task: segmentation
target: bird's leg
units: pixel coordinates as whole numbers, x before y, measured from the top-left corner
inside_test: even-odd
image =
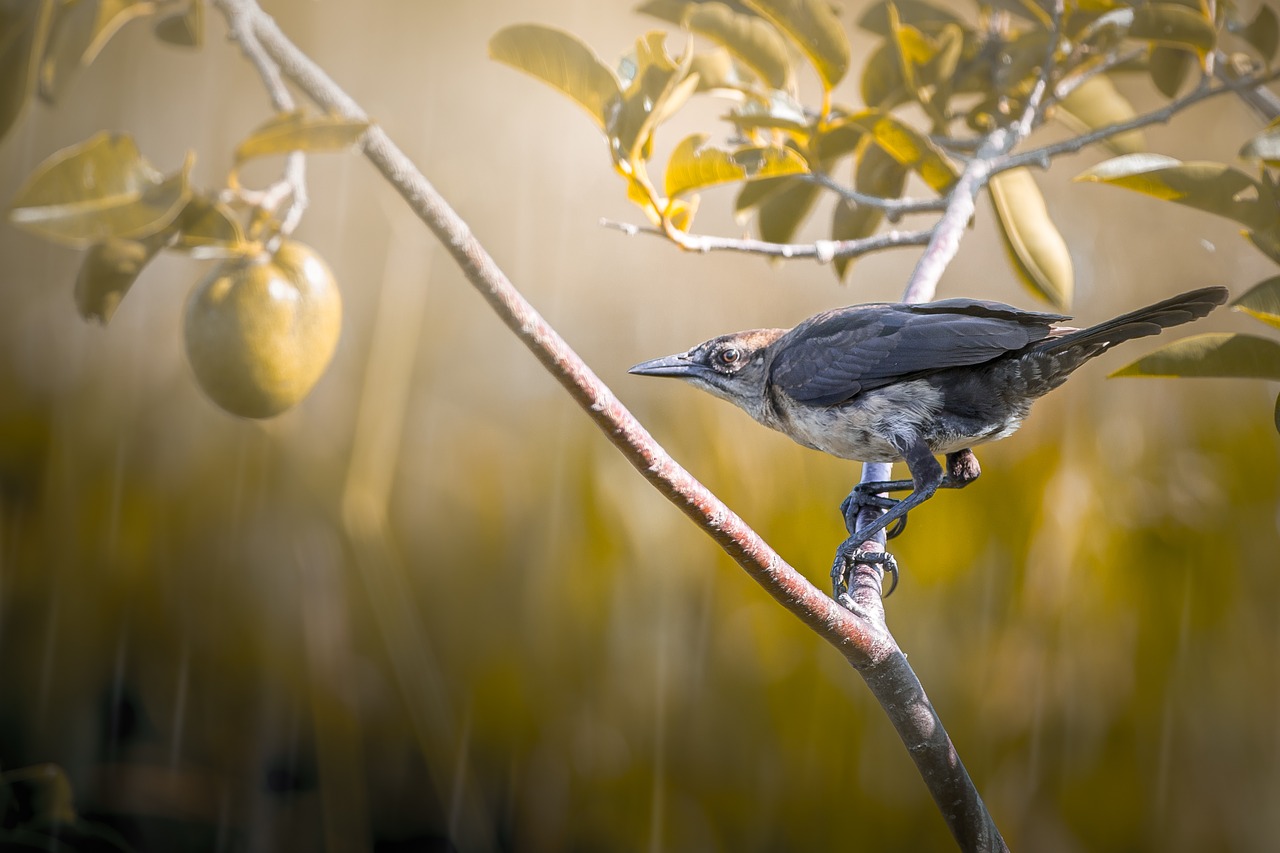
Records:
[[[931,497],[946,479],[943,468],[922,439],[915,438],[895,442],[912,475],[912,491],[904,498],[893,503],[887,511],[869,524],[858,527],[858,517],[862,507],[857,505],[856,489],[844,503],[846,527],[851,536],[838,547],[832,571],[834,593],[838,601],[847,590],[846,576],[851,565],[856,562],[884,564],[894,579],[888,595],[896,588],[898,577],[896,561],[886,552],[861,550],[862,545],[883,530],[906,516],[908,512]],[[969,468],[961,458],[965,452],[977,467],[971,452],[962,451],[948,456],[948,466],[963,476]],[[974,474],[956,487],[961,487],[976,478]],[[953,465],[952,456],[958,459]]]
[[[888,497],[881,493],[912,490],[916,485],[915,480],[895,480],[859,482],[841,504],[841,513],[846,519],[846,527],[850,516],[855,517],[863,507],[872,507],[889,510],[899,504],[899,499]],[[964,449],[946,454],[945,472],[937,488],[962,488],[977,479],[981,472],[979,464],[971,449]],[[907,517],[904,513],[885,534],[888,539],[896,538],[905,529]]]

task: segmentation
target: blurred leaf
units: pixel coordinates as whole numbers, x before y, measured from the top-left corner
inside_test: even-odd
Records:
[[[1280,223],[1276,223],[1265,229],[1257,229],[1246,232],[1246,238],[1257,248],[1278,264],[1280,264]]]
[[[1038,75],[1038,70],[1045,60],[1049,45],[1049,33],[1042,29],[1032,29],[1015,35],[1002,45],[991,73],[998,93],[1025,99]]]
[[[762,81],[772,88],[778,89],[785,88],[791,80],[791,69],[786,42],[774,26],[762,18],[752,15],[739,13],[720,2],[697,3],[687,14],[683,22],[689,29],[716,41],[728,49],[759,76]]]
[[[874,115],[870,111],[839,119],[828,124],[814,135],[810,147],[812,157],[823,164],[829,164],[839,158],[854,152],[861,145],[864,138],[870,132],[865,124],[859,121],[859,117]]]
[[[249,246],[239,222],[227,207],[208,198],[197,196],[192,198],[175,222],[177,233],[172,248],[190,253],[194,257],[202,259],[226,258],[242,255]]]
[[[1036,22],[1047,28],[1052,22],[1044,3],[1033,0],[989,0],[988,5],[993,9],[1004,11]]]
[[[1129,37],[1161,44],[1190,49],[1204,56],[1216,47],[1217,35],[1213,21],[1200,12],[1177,3],[1150,3],[1134,10],[1133,19],[1128,30]]]
[[[1251,177],[1224,164],[1202,161],[1183,162],[1160,154],[1139,153],[1126,155],[1106,161],[1077,176],[1075,180],[1105,183],[1126,188],[1233,219],[1253,229],[1265,228],[1275,222],[1275,211],[1259,198],[1260,186]]]
[[[16,122],[34,90],[40,61],[48,38],[54,11],[54,0],[7,0],[0,3],[0,140],[4,137]]]
[[[907,92],[896,47],[891,41],[886,40],[876,47],[865,63],[860,81],[860,90],[863,101],[867,107],[888,110],[906,100]]]
[[[808,180],[797,177],[783,177],[775,180],[787,183],[781,189],[768,195],[759,205],[757,211],[757,226],[761,239],[775,243],[790,243],[812,208],[820,192],[820,187]]]
[[[493,36],[489,43],[489,57],[536,77],[569,97],[585,109],[601,129],[605,128],[607,107],[621,95],[620,85],[613,71],[601,62],[594,52],[576,37],[564,31],[539,25],[526,24],[506,27]]]
[[[1280,166],[1280,123],[1274,122],[1269,127],[1252,138],[1240,149],[1238,156],[1248,160],[1261,160],[1267,165],[1273,167]]]
[[[864,147],[858,159],[855,175],[855,186],[860,192],[880,198],[899,198],[905,188],[907,169],[877,144],[871,143]],[[884,210],[872,205],[857,204],[844,198],[837,201],[833,215],[832,240],[849,240],[867,237],[875,233],[884,217]],[[851,257],[835,258],[834,265],[838,277],[843,280],[855,259]]]
[[[325,152],[345,150],[355,144],[368,128],[368,121],[357,121],[336,115],[314,115],[298,110],[279,114],[258,127],[237,146],[234,157],[238,166],[251,159],[272,155],[287,154],[294,151]]]
[[[708,135],[694,134],[687,137],[675,148],[667,165],[665,176],[665,193],[672,198],[687,192],[721,184],[756,178],[773,177],[807,171],[804,161],[793,150],[777,147],[746,147],[734,151],[705,145]]]
[[[961,20],[945,9],[920,0],[892,0],[900,22],[930,33],[938,31],[948,24],[962,24]],[[885,38],[889,37],[891,33],[888,10],[891,0],[885,0],[873,5],[864,12],[857,22],[858,27]]]
[[[1149,70],[1151,78],[1158,91],[1169,99],[1175,98],[1195,63],[1195,56],[1186,50],[1165,46],[1158,46],[1151,51],[1149,62]]]
[[[1278,395],[1275,406],[1274,419],[1275,426],[1278,432],[1280,432],[1280,395]]]
[[[704,92],[717,89],[727,89],[740,90],[744,88],[744,83],[737,70],[731,55],[721,47],[717,49],[692,56],[690,60],[689,74],[698,76],[697,92]]]
[[[1256,336],[1230,333],[1208,333],[1185,338],[1163,346],[1132,363],[1114,372],[1109,376],[1248,378],[1280,380],[1280,342]]]
[[[77,308],[83,320],[107,324],[141,271],[160,249],[160,241],[141,242],[117,238],[110,238],[89,248],[77,276],[74,293]]]
[[[688,52],[682,62],[676,64],[667,54],[665,48],[666,33],[652,31],[637,40],[634,63],[635,71],[623,94],[620,109],[606,121],[606,129],[617,161],[631,163],[648,158],[652,134],[657,125],[682,105],[697,87],[697,78],[684,76],[688,61]]]
[[[698,4],[689,0],[649,0],[636,7],[634,11],[640,14],[646,14],[678,26],[683,24],[684,17],[688,10]]]
[[[842,25],[826,0],[746,0],[747,4],[792,38],[815,66],[826,90],[832,89],[846,74],[850,60],[850,46]]]
[[[156,233],[167,227],[185,206],[190,195],[188,176],[193,160],[190,154],[181,171],[166,180],[141,156],[131,136],[103,132],[82,143],[60,150],[40,164],[20,189],[11,206],[10,220],[16,225],[45,238],[75,247],[84,247],[111,237],[136,238]]]
[[[98,9],[96,3],[85,0],[71,0],[62,3],[55,0],[53,18],[39,64],[37,94],[47,103],[56,103],[66,85],[83,66],[82,58],[93,37]]]
[[[759,206],[773,195],[782,191],[792,184],[792,180],[786,176],[778,178],[766,178],[750,182],[745,185],[736,197],[734,214],[740,216]]]
[[[900,163],[918,174],[933,190],[943,193],[949,189],[958,175],[956,169],[941,151],[921,133],[893,116],[869,113],[853,119],[868,129],[877,143]]]
[[[72,787],[63,769],[56,764],[47,763],[19,768],[0,773],[0,801],[13,802],[13,812],[22,816],[22,822],[26,824],[71,823],[77,820]]]
[[[1245,312],[1268,324],[1280,328],[1280,276],[1276,276],[1259,283],[1231,303],[1234,308]]]
[[[1269,63],[1274,58],[1278,44],[1280,44],[1280,19],[1268,3],[1261,3],[1254,19],[1247,25],[1234,30],[1238,36],[1257,50],[1263,60]]]
[[[1091,77],[1072,90],[1059,103],[1054,117],[1078,133],[1089,132],[1134,119],[1136,114],[1131,104],[1116,88],[1107,76],[1098,74]],[[1131,130],[1111,137],[1100,143],[1117,154],[1127,154],[1139,152],[1146,148],[1145,136],[1141,130]]]
[[[1005,241],[1020,277],[1033,293],[1057,307],[1066,308],[1073,302],[1074,274],[1069,249],[1049,215],[1042,194],[1028,169],[1020,168],[1006,171],[992,177],[988,185]]]
[[[157,4],[148,0],[99,0],[97,14],[92,33],[92,37],[81,58],[83,65],[90,65],[109,41],[113,37],[130,21],[156,14]]]
[[[199,48],[203,42],[203,0],[191,0],[184,10],[168,15],[157,20],[154,31],[157,37],[163,41],[177,46]]]

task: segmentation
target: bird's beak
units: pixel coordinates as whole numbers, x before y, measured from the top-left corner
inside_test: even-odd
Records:
[[[687,353],[683,353],[654,359],[642,362],[630,368],[628,372],[632,374],[651,376],[670,376],[680,378],[686,377],[696,372],[698,367],[689,357]]]

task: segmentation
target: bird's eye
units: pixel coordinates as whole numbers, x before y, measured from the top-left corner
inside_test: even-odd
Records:
[[[741,352],[736,348],[730,347],[723,350],[719,353],[719,359],[723,365],[730,366],[735,364],[741,359]]]

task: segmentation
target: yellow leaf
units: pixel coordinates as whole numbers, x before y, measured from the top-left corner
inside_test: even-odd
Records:
[[[369,122],[357,121],[335,115],[313,115],[300,111],[279,114],[256,129],[235,150],[235,164],[240,165],[248,160],[264,156],[286,154],[295,151],[315,152],[338,151],[354,145],[368,128]]]
[[[1245,312],[1270,325],[1280,328],[1280,275],[1260,282],[1235,300],[1231,305],[1236,309]]]
[[[776,89],[786,88],[791,79],[791,68],[786,43],[775,27],[767,21],[754,15],[739,13],[723,3],[707,2],[694,5],[685,16],[684,25],[692,31],[713,39],[728,49],[756,73],[765,84]]]
[[[1185,338],[1166,345],[1112,373],[1111,376],[1253,378],[1280,380],[1280,342],[1256,336],[1230,333],[1208,333]]]
[[[1086,133],[1133,119],[1137,115],[1131,104],[1115,87],[1111,80],[1104,75],[1096,74],[1073,89],[1059,103],[1053,117],[1078,133]],[[1101,143],[1118,155],[1140,152],[1146,148],[1145,135],[1139,130],[1133,130],[1110,137]]]
[[[34,90],[40,61],[48,38],[54,10],[53,0],[41,0],[41,2],[24,2],[0,5],[0,108],[0,139],[15,124]]]
[[[826,90],[832,89],[846,74],[850,60],[850,46],[842,25],[826,0],[745,0],[748,5],[792,38],[815,66]]]
[[[148,0],[100,0],[91,39],[81,58],[81,62],[85,65],[91,64],[106,44],[124,25],[133,20],[155,14],[158,5]]]
[[[1224,164],[1205,161],[1182,162],[1163,155],[1137,152],[1108,160],[1077,176],[1074,180],[1104,183],[1125,188],[1232,219],[1256,230],[1274,226],[1276,219],[1274,208],[1260,198],[1259,184],[1249,176]]]
[[[622,93],[615,73],[599,59],[594,52],[576,37],[564,31],[539,25],[524,24],[506,27],[493,36],[489,44],[489,56],[537,78],[568,96],[585,110],[602,130],[605,126],[607,108]]]
[[[1069,249],[1047,211],[1042,194],[1029,171],[1020,167],[992,176],[988,186],[1005,241],[1021,279],[1036,294],[1056,307],[1069,308],[1073,297],[1074,275]]]

